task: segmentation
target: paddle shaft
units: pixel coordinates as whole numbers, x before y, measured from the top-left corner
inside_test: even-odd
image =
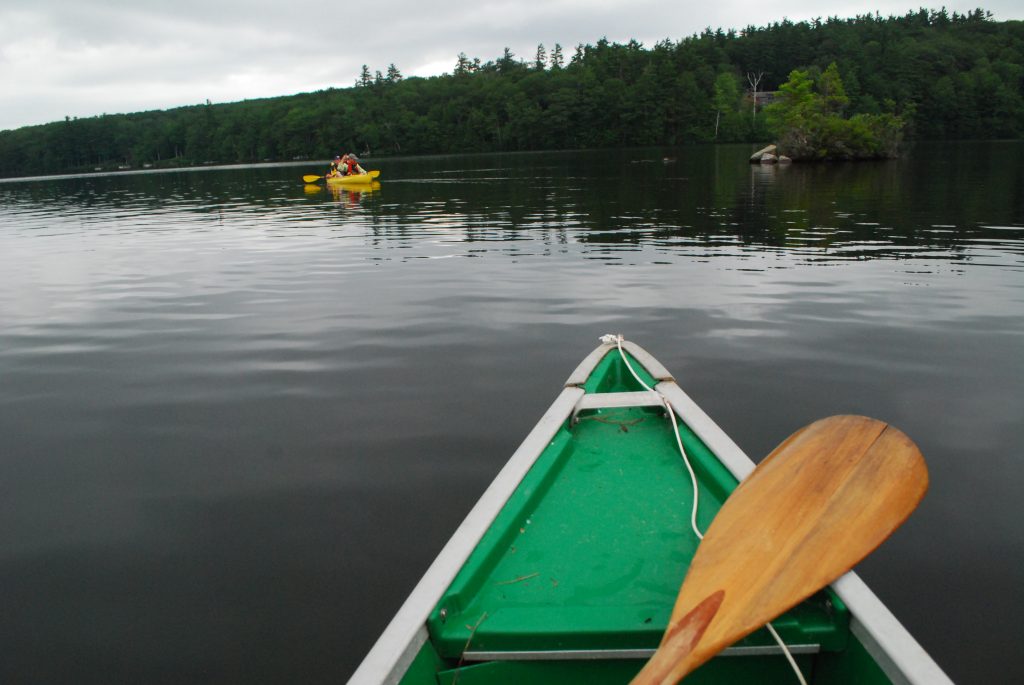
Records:
[[[884,541],[914,510],[928,487],[928,473],[918,448],[902,432],[880,421],[858,416],[837,416],[818,421],[793,434],[777,448],[743,481],[726,501],[711,524],[692,561],[658,650],[633,681],[635,685],[672,684],[724,649],[841,576]]]

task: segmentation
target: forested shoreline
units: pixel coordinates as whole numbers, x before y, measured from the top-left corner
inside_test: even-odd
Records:
[[[800,22],[785,21],[738,31],[708,30],[678,41],[664,40],[649,48],[633,40],[622,45],[604,40],[571,48],[538,46],[535,55],[519,56],[506,49],[501,57],[487,62],[461,54],[453,59],[453,73],[429,78],[404,78],[396,65],[372,73],[367,66],[355,85],[296,95],[224,104],[206,104],[159,111],[78,118],[0,132],[0,176],[7,177],[132,167],[166,167],[325,158],[346,150],[376,154],[414,154],[670,145],[705,142],[768,142],[776,133],[762,109],[796,69],[819,77],[834,63],[845,90],[844,115],[893,115],[905,123],[905,137],[919,140],[1020,138],[1024,133],[1024,21],[997,22],[981,8],[964,14],[922,9],[900,16],[871,15]]]

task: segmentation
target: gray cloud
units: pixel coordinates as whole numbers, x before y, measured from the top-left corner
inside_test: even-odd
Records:
[[[363,13],[346,4],[326,2],[287,3],[265,0],[135,0],[130,4],[104,0],[35,0],[29,8],[20,0],[0,0],[0,129],[79,116],[158,109],[210,101],[225,102],[352,85],[363,64],[383,72],[391,62],[407,75],[431,75],[450,71],[460,51],[485,61],[499,57],[506,46],[523,59],[531,58],[538,43],[562,45],[568,55],[577,43],[593,43],[602,37],[621,42],[634,38],[649,46],[661,39],[677,40],[709,27],[738,28],[789,18],[797,20],[821,16],[850,16],[874,12],[902,14],[914,6],[887,0],[874,4],[828,0],[809,10],[803,0],[720,1],[711,5],[655,0],[571,0],[423,3],[416,0],[392,0]],[[988,4],[999,20],[1024,18],[1024,7],[1008,0]],[[974,1],[946,7],[963,12],[973,8]]]

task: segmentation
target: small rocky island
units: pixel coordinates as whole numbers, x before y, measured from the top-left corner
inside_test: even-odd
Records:
[[[794,70],[786,83],[781,86],[774,102],[765,108],[771,127],[777,134],[776,143],[759,150],[751,158],[751,163],[770,163],[796,161],[848,160],[896,158],[902,140],[904,120],[892,111],[896,109],[895,103],[887,103],[888,112],[859,112],[846,116],[849,103],[836,63],[832,63],[822,72],[815,74],[810,71]]]

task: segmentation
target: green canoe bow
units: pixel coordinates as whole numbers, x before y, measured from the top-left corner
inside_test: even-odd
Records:
[[[458,684],[489,683],[628,683],[657,647],[698,541],[690,526],[692,485],[663,406],[633,378],[614,345],[603,344],[584,360],[567,382],[563,392],[500,473],[424,577],[361,666],[350,683]],[[947,677],[853,573],[772,622],[810,683],[844,685],[886,683],[949,683]],[[699,481],[698,525],[704,530],[730,492],[754,465],[678,386],[663,366],[640,347],[626,342],[628,356],[643,381],[668,397],[680,418],[681,437]],[[745,638],[686,678],[685,683],[756,683],[793,685],[798,682],[782,651],[765,629]]]

